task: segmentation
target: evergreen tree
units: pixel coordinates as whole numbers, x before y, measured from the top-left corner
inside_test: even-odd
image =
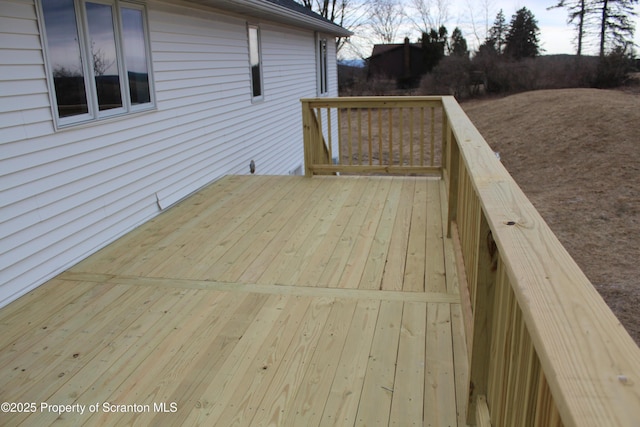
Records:
[[[468,57],[469,53],[466,40],[463,36],[460,28],[456,27],[453,31],[451,36],[450,51],[450,55],[455,56]]]
[[[433,29],[428,33],[424,32],[422,36],[422,46],[424,57],[425,69],[429,72],[434,68],[445,55],[445,49],[447,45],[448,32],[445,26],[441,26],[437,31]]]
[[[622,48],[625,52],[628,47],[633,45],[634,24],[630,17],[636,16],[634,9],[634,5],[638,3],[638,0],[594,0],[594,7],[599,15],[600,38],[599,49],[599,53],[601,58],[605,56],[605,51],[608,45],[613,50]]]
[[[512,17],[509,29],[505,38],[506,44],[504,54],[518,60],[529,57],[534,57],[538,55],[540,50],[539,45],[539,28],[536,20],[532,12],[525,7],[523,7],[516,12]]]
[[[509,30],[506,24],[506,20],[502,9],[500,9],[495,19],[493,26],[489,30],[488,35],[485,41],[485,49],[492,50],[498,54],[502,54],[504,50],[506,43],[506,36]]]

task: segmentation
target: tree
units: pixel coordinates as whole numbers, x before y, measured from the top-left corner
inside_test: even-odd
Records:
[[[304,6],[340,26],[354,32],[357,28],[361,27],[366,19],[366,11],[365,2],[360,0],[295,0]],[[336,38],[336,48],[339,52],[349,40],[343,37]]]
[[[634,24],[629,17],[636,16],[634,9],[634,5],[638,3],[638,0],[594,0],[594,7],[599,15],[600,40],[599,45],[599,54],[602,59],[605,55],[605,51],[608,44],[613,51],[617,48],[621,48],[626,51],[628,47],[633,45]]]
[[[414,25],[416,29],[422,33],[430,33],[429,29],[438,28],[443,27],[445,22],[449,19],[449,0],[411,0],[410,5],[413,10],[408,16]]]
[[[523,7],[516,12],[513,16],[507,33],[505,39],[506,40],[504,54],[518,60],[529,57],[536,57],[539,53],[539,28],[536,20],[532,12],[525,7]]]
[[[468,57],[469,53],[466,40],[463,36],[461,31],[459,27],[456,27],[453,31],[451,37],[450,50],[449,54],[453,56]]]
[[[485,44],[489,49],[494,51],[498,54],[502,54],[506,43],[506,36],[509,30],[507,26],[505,17],[502,9],[501,8],[495,18],[493,26],[489,29],[486,40],[485,39]]]
[[[438,30],[432,29],[428,33],[424,32],[421,39],[424,58],[425,68],[427,72],[431,71],[445,55],[445,49],[447,45],[448,32],[445,26],[441,26]]]
[[[374,0],[369,11],[370,27],[377,38],[384,43],[392,43],[396,38],[397,32],[402,23],[404,15],[401,3],[397,0]]]
[[[587,16],[593,12],[591,5],[587,0],[559,0],[557,4],[546,9],[548,10],[555,8],[566,8],[569,14],[566,23],[575,25],[577,32],[577,56],[579,57],[582,55],[583,43],[587,28]]]

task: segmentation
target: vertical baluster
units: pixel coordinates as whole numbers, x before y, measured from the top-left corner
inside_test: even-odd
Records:
[[[403,141],[404,131],[404,112],[402,107],[400,107],[399,110],[399,145],[399,166],[403,166],[404,164],[404,158],[403,147],[404,139]]]
[[[435,107],[431,107],[431,125],[430,142],[431,140],[430,149],[430,166],[434,166],[435,162],[434,155],[435,157]]]
[[[378,145],[379,145],[378,149],[379,165],[383,165],[383,155],[382,150],[383,152],[382,135],[382,110],[380,107],[378,110]]]
[[[338,160],[338,164],[342,164],[343,163],[342,159],[343,155],[343,125],[342,108],[337,107],[338,117],[338,157],[337,155]]]
[[[369,166],[373,165],[372,141],[372,115],[371,108],[367,108],[368,120],[368,148]]]
[[[324,143],[322,123],[322,108],[314,108],[314,114],[316,118],[317,126],[317,144],[315,145],[316,155],[315,153],[316,161],[321,164],[324,164],[324,146],[323,148]]]
[[[331,111],[330,107],[327,107],[326,109],[328,128],[328,144],[329,160],[329,164],[333,163],[332,142],[332,124]]]
[[[361,113],[362,109],[358,107],[357,112],[357,117],[358,139],[358,165],[362,165],[363,164],[362,157],[363,159],[362,146],[363,148],[362,139],[362,120]]]
[[[390,107],[388,110],[388,136],[389,134],[388,143],[389,147],[387,148],[389,149],[388,154],[388,165],[392,165],[393,163],[393,123],[392,110]]]
[[[410,126],[409,124],[410,130],[410,154],[409,165],[412,166],[414,165],[414,109],[412,106],[409,110],[410,116]]]
[[[424,160],[425,140],[424,129],[424,107],[421,107],[420,110],[420,162],[420,166],[424,166],[425,165]]]
[[[450,169],[451,159],[450,153],[451,149],[449,138],[450,133],[447,115],[443,107],[441,107],[442,132],[441,139],[441,157],[440,166],[443,168]]]
[[[353,164],[352,160],[353,152],[352,130],[352,119],[351,108],[347,108],[348,130],[348,157],[349,165]]]

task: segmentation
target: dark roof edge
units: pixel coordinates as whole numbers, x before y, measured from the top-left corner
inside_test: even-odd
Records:
[[[205,5],[246,15],[260,19],[266,19],[311,29],[322,32],[341,37],[347,37],[352,35],[352,32],[330,21],[293,0],[186,0],[190,2]]]

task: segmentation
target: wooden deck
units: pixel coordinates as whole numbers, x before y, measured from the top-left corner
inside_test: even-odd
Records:
[[[468,378],[467,357],[452,249],[443,235],[442,181],[435,179],[411,177],[310,177],[229,176],[201,191],[0,311],[0,401],[34,405],[32,413],[0,413],[0,425],[212,425],[281,426],[351,425],[446,426],[464,425]],[[58,408],[74,412],[58,415]],[[78,405],[61,408],[45,405]]]

